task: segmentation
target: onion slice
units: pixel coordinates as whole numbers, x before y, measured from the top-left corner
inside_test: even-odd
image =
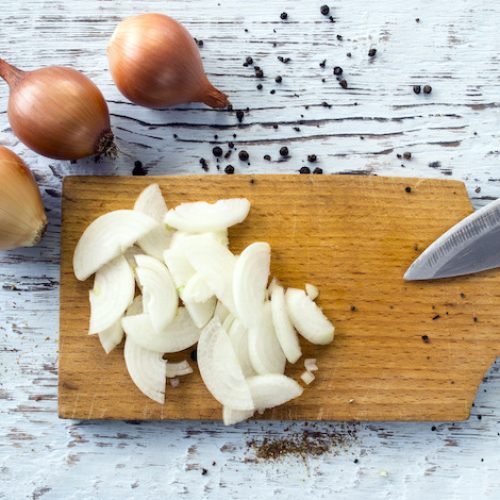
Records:
[[[162,354],[145,349],[136,344],[131,338],[127,337],[125,342],[124,353],[125,362],[130,376],[140,391],[153,400],[161,404],[165,403],[165,394],[167,371],[167,363]]]
[[[286,293],[286,300],[288,313],[293,324],[300,334],[313,344],[324,345],[332,342],[334,335],[334,327],[321,310],[306,294],[304,290],[289,288]]]
[[[187,361],[183,359],[183,361],[175,363],[167,362],[166,373],[166,378],[174,378],[180,376],[184,376],[193,373],[193,370]]]
[[[193,321],[196,326],[201,329],[211,320],[214,315],[215,310],[217,301],[214,295],[207,301],[202,303],[194,302],[190,302],[184,301],[184,305]]]
[[[178,352],[194,345],[199,340],[200,331],[195,325],[185,308],[180,307],[174,319],[165,330],[158,333],[154,329],[150,316],[146,314],[127,316],[122,319],[122,326],[126,334],[136,343],[145,349],[161,353],[169,353]]]
[[[308,385],[314,381],[315,379],[315,375],[311,372],[306,370],[306,371],[303,372],[300,377],[303,382]]]
[[[165,264],[170,272],[178,291],[181,293],[186,284],[195,273],[195,271],[185,256],[182,250],[178,247],[172,247],[164,252],[163,257]]]
[[[223,421],[224,425],[233,425],[246,420],[252,417],[254,413],[254,410],[235,410],[227,406],[223,406]]]
[[[127,307],[126,314],[127,316],[131,316],[141,314],[144,312],[143,309],[143,304],[142,297],[143,296],[139,295],[134,298],[134,299],[128,308]]]
[[[95,276],[94,287],[89,293],[90,307],[91,308],[89,334],[96,334],[109,328],[121,318],[127,308],[133,300],[135,286],[133,273],[126,259],[122,256],[114,259],[99,269]]]
[[[234,302],[237,314],[240,319],[248,328],[256,326],[260,321],[263,310],[267,284],[269,277],[270,267],[271,249],[268,243],[256,242],[248,246],[240,255],[237,259],[234,269],[233,280],[233,288]]]
[[[214,319],[203,329],[198,343],[197,358],[201,376],[207,388],[216,400],[225,406],[229,406],[235,410],[249,411],[254,409],[253,401],[248,386],[229,338],[218,320]]]
[[[218,301],[214,312],[214,318],[217,318],[221,324],[223,324],[225,320],[229,315],[230,313],[228,309],[226,308],[222,302]]]
[[[179,230],[194,233],[218,231],[224,230],[243,221],[247,217],[250,207],[250,203],[246,198],[221,199],[214,203],[201,202],[184,203],[168,211],[165,217],[165,222],[168,226],[173,227]]]
[[[272,320],[271,304],[269,302],[264,305],[264,310],[259,323],[256,327],[253,327],[248,330],[248,346],[251,363],[255,371],[259,374],[277,373],[282,374],[285,368],[286,358],[275,333]]]
[[[236,258],[227,248],[214,238],[213,234],[204,234],[200,235],[194,235],[182,241],[182,248],[186,257],[191,265],[204,280],[220,301],[234,314],[235,310],[233,295],[233,274]]]
[[[304,389],[294,380],[282,374],[267,374],[265,375],[258,375],[247,379],[247,381],[256,409],[261,410],[275,407],[283,404],[291,400],[300,396]]]
[[[272,288],[271,297],[271,305],[273,325],[279,342],[287,359],[290,363],[294,363],[300,358],[302,354],[299,342],[298,336],[290,321],[286,306],[285,295],[283,287],[275,283]]]
[[[169,247],[172,234],[167,230],[163,222],[167,210],[167,206],[161,192],[159,185],[155,183],[150,185],[141,192],[134,205],[134,210],[138,211],[153,218],[157,223],[156,227],[143,237],[138,240],[138,244],[145,253],[162,261],[164,251]]]
[[[305,289],[306,293],[309,298],[314,301],[319,295],[319,289],[314,285],[307,283],[306,282]]]
[[[207,301],[214,296],[213,292],[199,273],[195,273],[188,281],[185,285],[182,291],[181,296],[182,300],[186,302],[195,302],[202,303]]]
[[[251,362],[249,354],[249,347],[248,332],[247,328],[243,325],[239,319],[234,318],[230,326],[229,330],[225,330],[227,331],[233,346],[233,348],[238,359],[240,366],[245,377],[248,377],[256,374]]]
[[[78,280],[83,281],[93,274],[104,265],[121,254],[155,227],[156,221],[150,217],[134,210],[118,210],[104,214],[92,222],[85,230],[76,246],[73,258],[73,269]]]
[[[121,317],[120,320],[116,321],[113,325],[99,333],[99,339],[104,350],[108,354],[117,346],[121,343],[124,333],[121,324]]]
[[[173,320],[176,314],[178,305],[178,297],[174,282],[166,266],[153,257],[138,254],[135,258],[137,264],[136,273],[141,290],[142,288],[144,310],[150,315],[151,321],[156,332],[162,332]]]
[[[304,366],[306,370],[311,372],[316,371],[318,370],[317,361],[316,363],[316,358],[306,358],[304,361]]]

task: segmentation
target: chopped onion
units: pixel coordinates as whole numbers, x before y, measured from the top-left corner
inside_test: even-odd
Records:
[[[235,313],[235,309],[232,284],[233,280],[233,274],[236,258],[226,247],[219,242],[210,234],[203,234],[201,235],[194,235],[183,240],[182,248],[188,260],[191,265],[213,291],[219,300],[223,302],[230,312]]]
[[[213,319],[203,330],[198,343],[197,354],[198,364],[201,376],[207,388],[216,400],[225,406],[229,406],[235,410],[253,410],[254,406],[250,391],[229,338],[217,319]]]
[[[229,333],[231,327],[236,318],[231,314],[229,314],[225,319],[223,323],[222,322],[222,326],[226,333]]]
[[[307,371],[317,371],[318,369],[317,363],[315,358],[306,358],[304,361],[304,366]]]
[[[165,217],[165,222],[168,226],[173,227],[179,230],[194,233],[198,233],[224,230],[243,221],[248,214],[250,208],[250,204],[248,200],[244,198],[236,198],[232,199],[220,200],[214,203],[198,202],[186,203],[179,205],[174,209],[169,210]]]
[[[213,317],[216,306],[217,301],[214,295],[207,301],[202,303],[194,302],[190,302],[184,301],[184,306],[185,306],[195,325],[200,329],[204,327]]]
[[[245,377],[248,377],[256,374],[251,362],[249,354],[249,349],[248,332],[247,328],[243,325],[239,319],[234,318],[230,326],[229,330],[225,330],[227,331],[233,346],[233,348],[238,359],[240,366]]]
[[[162,353],[169,353],[178,352],[194,345],[198,340],[201,331],[196,327],[185,308],[180,307],[174,320],[169,324],[167,328],[159,333],[155,331],[150,318],[149,314],[142,314],[130,316],[125,316],[122,320],[122,326],[126,334],[131,337],[133,341],[142,347],[149,350]]]
[[[263,312],[267,283],[269,278],[271,249],[268,243],[256,242],[248,246],[240,255],[237,259],[234,269],[233,280],[233,288],[234,302],[238,316],[245,326],[249,328],[255,326],[260,322]]]
[[[225,320],[228,316],[230,313],[228,309],[226,308],[222,302],[218,301],[214,312],[214,318],[218,319],[221,324],[223,324]]]
[[[91,308],[89,334],[96,334],[109,328],[121,318],[127,308],[133,300],[135,287],[133,273],[125,258],[121,256],[114,259],[97,271],[95,276],[94,287],[89,293],[90,307]]]
[[[155,227],[156,221],[150,217],[134,210],[118,210],[104,214],[92,222],[85,230],[77,244],[73,257],[73,269],[78,280],[83,281],[93,274],[104,265],[122,253]]]
[[[314,344],[324,345],[329,343],[333,340],[334,334],[334,327],[322,312],[320,308],[309,298],[303,290],[293,288],[289,288],[286,293],[286,300],[288,312],[292,323],[301,335]]]
[[[167,206],[161,192],[160,188],[158,184],[151,184],[141,192],[134,205],[134,209],[147,215],[154,219],[157,223],[156,227],[143,237],[138,240],[138,244],[143,250],[147,254],[162,261],[164,252],[169,246],[172,234],[167,231],[163,221],[167,210]]]
[[[269,302],[265,304],[260,323],[255,327],[248,329],[248,337],[249,341],[248,346],[251,363],[255,371],[260,374],[277,373],[282,374],[285,368],[286,358],[280,345],[273,327],[271,308],[271,304]]]
[[[183,251],[177,247],[172,247],[165,251],[163,255],[164,261],[171,274],[177,288],[181,292],[191,277],[195,275],[195,271],[185,256]]]
[[[182,300],[186,302],[195,302],[202,303],[207,301],[212,298],[214,294],[203,278],[199,273],[195,273],[188,281],[185,285],[182,291],[181,296]]]
[[[144,311],[150,315],[151,321],[156,332],[160,333],[172,322],[176,314],[178,305],[178,297],[174,282],[166,266],[153,257],[142,255],[137,255],[135,259],[137,264],[136,273],[139,284],[142,290]]]
[[[161,404],[165,403],[165,390],[166,384],[167,362],[163,358],[161,353],[153,352],[143,348],[138,345],[128,336],[125,341],[124,354],[125,362],[130,376],[137,387],[147,396],[153,400]]]
[[[271,297],[271,305],[273,325],[279,342],[287,359],[290,363],[294,363],[300,358],[302,354],[299,342],[298,336],[290,321],[286,306],[285,295],[283,287],[275,283],[272,288]]]
[[[311,372],[306,370],[306,371],[303,372],[300,377],[304,383],[308,385],[313,381],[315,380],[315,375]]]
[[[319,295],[319,289],[315,286],[311,284],[307,283],[305,286],[305,290],[307,295],[310,299],[314,301]]]
[[[124,333],[121,324],[121,318],[108,328],[99,333],[99,338],[104,351],[108,354],[117,346],[121,343]]]
[[[233,425],[246,420],[252,417],[254,413],[254,410],[235,410],[227,406],[223,406],[223,419],[224,425]]]
[[[177,378],[170,378],[169,381],[172,387],[176,388],[177,387],[180,385],[180,380]]]
[[[143,313],[144,312],[143,307],[142,295],[137,295],[134,299],[126,311],[126,315],[129,316],[138,315]]]
[[[183,361],[175,363],[167,362],[166,375],[167,378],[174,378],[180,376],[184,376],[193,373],[193,370],[187,361],[183,359]]]
[[[271,408],[281,405],[301,395],[303,391],[302,387],[294,380],[282,374],[267,374],[265,375],[259,375],[248,378],[247,381],[255,407],[260,410]]]

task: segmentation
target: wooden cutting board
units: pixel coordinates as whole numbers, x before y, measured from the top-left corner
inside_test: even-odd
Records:
[[[167,401],[164,406],[147,399],[136,388],[127,374],[121,346],[109,355],[104,354],[97,337],[87,335],[89,311],[88,294],[93,279],[78,283],[72,272],[72,255],[77,241],[90,221],[110,210],[131,208],[139,192],[151,182],[159,183],[169,205],[196,200],[212,201],[225,197],[247,197],[253,202],[248,220],[230,230],[231,249],[237,253],[254,240],[266,240],[272,245],[272,272],[287,286],[302,287],[307,281],[320,287],[319,303],[337,327],[333,344],[317,347],[301,340],[304,357],[317,357],[319,368],[316,380],[306,388],[302,397],[264,414],[264,418],[318,420],[466,420],[479,383],[500,351],[500,272],[495,270],[472,276],[425,283],[406,283],[401,279],[406,268],[430,242],[472,210],[463,183],[452,181],[372,177],[311,175],[205,176],[173,177],[66,177],[63,194],[59,382],[59,416],[64,418],[93,419],[221,419],[221,407],[204,388],[194,362],[195,374],[182,378],[179,388],[167,387]],[[302,359],[293,366],[287,366],[286,373],[298,380],[304,368]],[[190,360],[189,351],[169,358]]]

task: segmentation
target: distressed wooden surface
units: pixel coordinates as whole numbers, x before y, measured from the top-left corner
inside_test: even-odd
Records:
[[[302,420],[363,420],[428,421],[467,420],[478,386],[500,350],[500,274],[499,270],[443,281],[406,283],[401,278],[413,259],[437,237],[472,211],[463,183],[447,180],[357,176],[293,175],[235,175],[212,178],[205,176],[122,177],[84,176],[66,178],[63,187],[58,410],[61,417],[77,419],[137,419],[141,420],[192,419],[221,420],[221,406],[204,387],[197,369],[175,389],[167,388],[167,402],[163,406],[145,397],[134,385],[127,372],[121,347],[106,356],[96,336],[88,336],[88,294],[94,279],[78,282],[73,271],[73,252],[85,228],[99,216],[113,210],[130,209],[141,191],[152,182],[159,183],[169,206],[202,199],[213,201],[228,196],[248,198],[252,205],[248,218],[230,230],[230,247],[237,255],[251,242],[265,239],[272,247],[271,272],[287,287],[303,287],[306,282],[322,284],[318,303],[336,326],[334,343],[318,347],[302,340],[303,361],[287,366],[286,373],[297,381],[304,370],[303,359],[316,358],[320,369],[315,383],[309,386],[301,397],[265,413],[263,418]],[[191,349],[167,359],[190,359]]]
[[[315,153],[326,173],[350,172],[463,179],[476,207],[500,195],[498,94],[500,41],[498,31],[499,3],[480,0],[404,1],[339,0],[332,2],[335,25],[319,15],[320,2],[208,0],[133,1],[75,0],[4,0],[0,9],[0,56],[26,69],[58,63],[84,70],[101,87],[109,103],[122,154],[116,163],[81,162],[75,165],[43,159],[26,150],[10,133],[6,114],[7,88],[0,83],[0,141],[20,153],[33,169],[40,183],[51,224],[42,245],[35,249],[11,251],[0,255],[0,495],[4,498],[159,498],[285,498],[400,498],[415,499],[496,498],[500,495],[498,437],[500,430],[500,379],[497,365],[493,365],[479,391],[470,420],[462,423],[418,424],[328,424],[313,426],[324,435],[343,437],[331,451],[317,457],[287,457],[278,462],[258,460],[246,441],[281,436],[299,436],[313,425],[254,422],[227,429],[217,422],[160,422],[156,423],[60,421],[57,417],[57,340],[61,177],[71,173],[130,174],[135,160],[142,160],[152,174],[200,173],[198,158],[210,159],[210,174],[218,174],[210,151],[217,139],[226,143],[236,133],[235,145],[251,152],[251,166],[230,158],[237,172],[296,172],[310,154]],[[240,127],[234,116],[193,105],[167,111],[150,111],[127,104],[112,84],[103,49],[116,23],[124,16],[144,11],[166,11],[186,24],[194,36],[204,40],[203,57],[211,80],[230,95],[236,108],[251,108]],[[259,92],[251,70],[241,66],[245,55],[252,55],[265,71],[264,91]],[[341,65],[351,88],[341,90],[331,73],[333,64]],[[412,84],[432,84],[433,92],[428,96],[412,94]],[[278,162],[278,149],[288,144],[292,157]],[[412,161],[398,160],[396,153],[413,152]],[[379,51],[372,62],[366,56],[370,46]],[[293,59],[287,66],[277,61],[278,54]],[[285,9],[290,15],[286,24],[278,16]],[[284,77],[281,86],[272,82],[277,73]],[[269,152],[273,162],[261,160]],[[326,57],[327,69],[318,66]]]

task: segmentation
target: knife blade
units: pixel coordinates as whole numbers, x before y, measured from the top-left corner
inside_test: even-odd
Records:
[[[404,275],[404,280],[408,281],[437,279],[465,275],[495,268],[500,266],[500,198],[473,213],[455,225],[438,238],[413,262]]]

